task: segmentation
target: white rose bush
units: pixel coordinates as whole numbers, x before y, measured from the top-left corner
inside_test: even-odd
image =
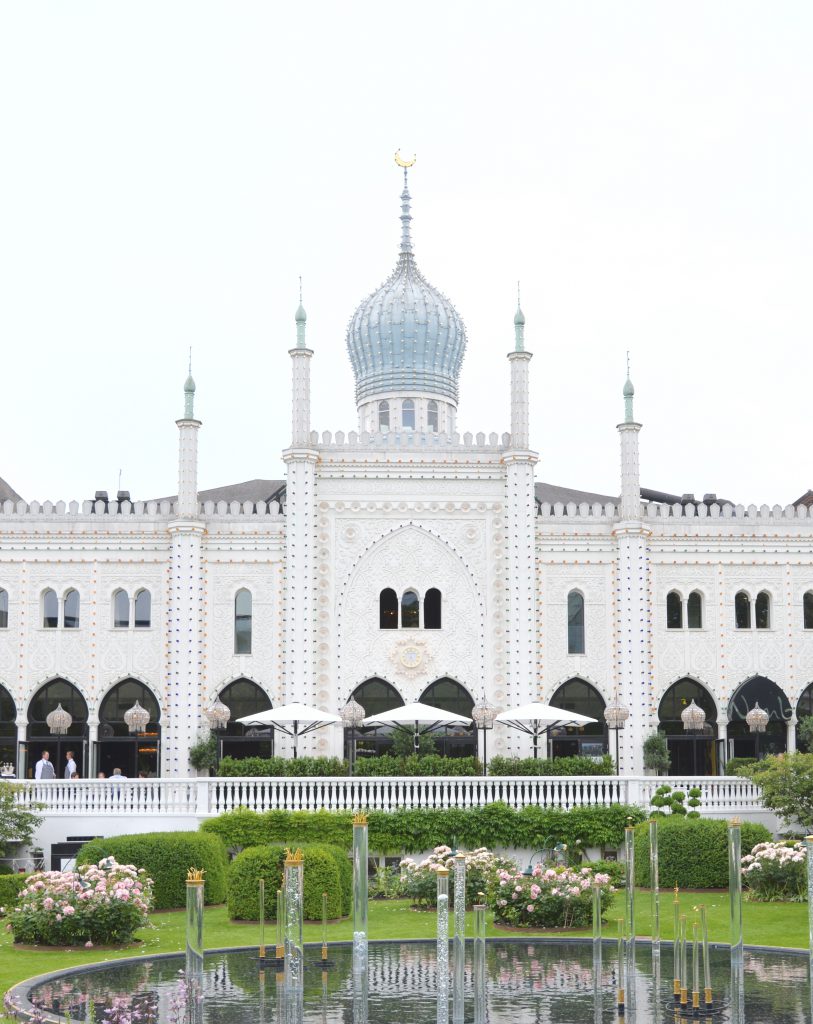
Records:
[[[784,840],[786,841],[758,843],[750,853],[742,858],[742,876],[747,898],[754,901],[775,901],[804,902],[807,898],[807,858],[805,845],[802,841]]]

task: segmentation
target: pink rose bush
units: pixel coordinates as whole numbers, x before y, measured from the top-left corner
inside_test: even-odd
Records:
[[[419,862],[406,857],[400,862],[401,876],[397,895],[412,899],[414,905],[427,908],[436,906],[437,870],[443,867],[449,869],[449,883],[450,905],[453,905],[454,875],[454,857],[449,846],[438,846],[428,857]],[[466,867],[466,901],[469,906],[478,901],[478,894],[487,892],[501,870],[517,870],[513,860],[495,855],[483,846],[471,852],[464,852]]]
[[[514,871],[503,870],[498,873],[496,884],[490,891],[496,922],[509,925],[545,928],[580,928],[589,926],[592,921],[593,888],[596,884],[602,893],[602,911],[606,911],[611,904],[615,890],[608,874],[593,871],[590,866],[572,867],[543,864],[535,865],[530,875],[518,874]]]
[[[152,882],[143,870],[130,865],[120,865],[111,856],[94,865],[84,865],[76,871],[41,872],[31,875],[9,914],[10,926],[16,942],[60,946],[125,943],[131,941],[136,930],[146,924],[152,904]]]
[[[803,902],[807,897],[807,859],[805,843],[797,841],[786,841],[758,843],[750,853],[742,858],[741,867],[743,882],[747,888],[746,897],[755,901],[780,901]]]

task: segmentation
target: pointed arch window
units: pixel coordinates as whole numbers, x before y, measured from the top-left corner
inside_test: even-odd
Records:
[[[129,594],[124,590],[119,589],[114,593],[113,608],[113,622],[114,628],[129,628],[130,608]]]
[[[9,603],[8,594],[5,589],[0,588],[0,629],[4,629],[8,627],[8,617]]]
[[[386,588],[381,591],[379,601],[380,629],[398,629],[398,599],[395,590],[391,588]]]
[[[42,624],[44,628],[57,628],[58,624],[59,610],[59,605],[57,595],[53,589],[49,588],[43,592],[42,599]]]
[[[804,629],[813,629],[813,591],[808,591],[803,596],[803,625]],[[0,611],[0,616],[3,614]]]
[[[703,629],[703,607],[702,596],[699,591],[693,591],[689,596],[687,603],[687,624],[689,629]]]
[[[419,628],[420,624],[420,603],[418,595],[414,590],[408,590],[404,592],[401,601],[401,628]]]
[[[439,426],[438,403],[434,400],[429,400],[427,406],[427,428],[429,431],[438,432]]]
[[[584,597],[580,592],[574,590],[569,593],[567,601],[568,629],[568,654],[585,654],[585,620]]]
[[[149,628],[151,625],[151,595],[149,590],[143,589],[136,593],[134,605],[134,622],[135,628]]]
[[[431,588],[426,591],[424,601],[424,629],[441,629],[441,617],[442,599],[440,590],[436,588]]]
[[[80,596],[77,590],[73,589],[69,589],[65,594],[64,598],[63,617],[63,625],[65,629],[78,629],[80,624]]]
[[[740,591],[735,596],[735,624],[737,629],[751,629],[751,603],[749,595],[744,591]]]
[[[415,429],[415,407],[414,400],[410,399],[405,399],[402,404],[402,427],[405,429]]]
[[[239,589],[235,596],[234,631],[234,652],[238,655],[251,654],[252,644],[252,595],[248,589]]]
[[[755,603],[755,625],[757,629],[767,629],[771,628],[771,603],[770,594],[766,591],[761,591],[757,596]]]
[[[390,425],[390,406],[388,401],[384,400],[378,403],[378,427],[380,431],[383,427],[389,429]]]
[[[667,629],[681,629],[683,624],[683,602],[680,594],[674,591],[667,594],[666,604],[667,620]]]

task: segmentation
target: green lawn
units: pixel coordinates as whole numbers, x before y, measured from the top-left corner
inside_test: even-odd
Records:
[[[183,950],[185,913],[180,910],[152,915],[152,926],[138,935],[143,941],[136,947],[118,951],[89,951],[67,952],[46,947],[35,950],[13,948],[10,934],[3,932],[0,941],[0,992],[31,976],[76,965],[136,955]],[[806,947],[808,939],[807,904],[763,904],[746,902],[743,907],[745,942],[753,945]],[[371,901],[369,913],[369,934],[371,939],[402,939],[435,937],[434,913],[412,911],[406,901]],[[205,945],[209,948],[259,944],[259,925],[230,923],[224,905],[205,909]],[[680,893],[682,911],[692,918],[694,907],[703,901],[707,908],[711,941],[728,942],[728,895],[723,892]],[[649,892],[637,890],[636,933],[645,937],[650,934]],[[673,893],[668,891],[661,894],[662,938],[672,937]],[[352,921],[345,920],[328,926],[329,941],[348,940],[352,937]],[[624,912],[620,892],[605,924],[605,935],[615,935],[615,919]],[[321,941],[321,925],[305,925],[305,941]],[[266,943],[274,942],[274,923],[266,927]],[[509,934],[489,924],[487,933],[492,936]],[[473,925],[469,914],[469,935]],[[526,934],[545,935],[540,931]]]

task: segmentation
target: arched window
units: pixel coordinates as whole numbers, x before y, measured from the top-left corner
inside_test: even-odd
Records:
[[[471,718],[474,702],[465,687],[452,678],[444,677],[430,684],[419,698],[420,702],[464,717]],[[468,726],[461,724],[451,726],[435,732],[437,752],[445,756],[477,756],[477,734],[475,725]]]
[[[411,590],[404,591],[401,601],[401,628],[419,628],[420,608],[419,598],[416,592]]]
[[[135,597],[134,608],[135,613],[134,620],[135,628],[149,628],[151,625],[151,595],[148,590],[144,589],[137,592]]]
[[[59,607],[57,595],[53,589],[48,588],[43,592],[42,599],[42,623],[44,628],[57,628],[58,624]]]
[[[560,686],[551,697],[550,704],[554,707],[596,719],[595,723],[589,723],[579,726],[556,726],[549,733],[551,757],[574,755],[599,756],[608,752],[606,723],[604,717],[605,702],[596,688],[582,678],[574,677]]]
[[[352,696],[363,708],[367,717],[403,706],[404,702],[396,688],[383,679],[372,677],[361,684],[353,691]],[[388,729],[368,727],[360,727],[355,730],[345,729],[345,757],[350,757],[350,745],[355,742],[355,754],[357,759],[362,760],[366,757],[379,755],[386,752],[392,745],[392,731]]]
[[[740,591],[735,596],[735,623],[737,629],[751,629],[751,604],[749,595],[745,591]]]
[[[114,628],[129,628],[130,608],[129,596],[126,591],[122,589],[115,591],[113,605],[113,622]]]
[[[716,775],[719,768],[714,726],[717,720],[717,708],[709,691],[694,679],[684,677],[670,686],[663,695],[658,709],[659,731],[666,736],[671,761],[669,773],[673,775]],[[681,714],[693,702],[705,712],[706,717],[702,732],[689,733],[685,730]]]
[[[80,622],[80,594],[74,589],[69,589],[65,594],[64,598],[63,615],[63,625],[65,629],[78,629]]]
[[[4,589],[0,588],[0,629],[8,628],[8,592]]]
[[[687,603],[687,624],[689,629],[700,629],[703,627],[702,616],[702,594],[698,591],[693,591],[689,596]]]
[[[219,699],[229,708],[231,715],[230,719],[221,735],[222,755],[240,758],[249,757],[267,757],[274,752],[274,730],[269,727],[246,726],[238,722],[239,718],[258,714],[271,708],[273,703],[263,689],[250,679],[240,678],[227,685],[219,694]]]
[[[577,591],[571,591],[568,595],[567,603],[568,625],[568,654],[585,654],[585,624],[584,601],[583,595]]]
[[[770,594],[766,591],[761,591],[757,596],[755,603],[755,624],[757,629],[769,629],[771,625],[770,616]]]
[[[141,772],[148,777],[160,775],[160,709],[157,699],[149,687],[137,679],[127,678],[114,685],[100,704],[99,715],[98,770],[103,771],[109,779],[115,768],[120,768],[123,774],[129,778],[137,778]],[[149,721],[140,733],[131,733],[124,716],[137,703],[149,714]]]
[[[386,588],[381,591],[379,600],[380,626],[381,629],[398,629],[398,600],[396,591],[390,588]]]
[[[787,724],[792,715],[792,708],[784,691],[771,679],[761,676],[752,676],[738,688],[729,702],[728,719],[729,756],[750,757],[782,753],[786,750]],[[757,749],[757,734],[751,732],[745,717],[757,702],[769,714],[769,720],[765,733],[759,735]]]
[[[385,400],[378,403],[378,426],[379,430],[390,427],[390,407],[388,401]]]
[[[405,399],[402,404],[402,428],[415,429],[415,407],[413,399]]]
[[[427,430],[437,432],[439,429],[438,404],[436,400],[429,400],[427,404]]]
[[[14,701],[10,693],[0,684],[0,763],[8,763],[15,764],[17,756],[17,742],[16,709]]]
[[[683,613],[682,599],[679,593],[672,591],[667,594],[666,606],[667,616],[667,629],[681,629],[683,625]]]
[[[34,768],[44,750],[48,751],[58,779],[63,778],[66,762],[66,751],[73,753],[79,775],[84,777],[89,774],[86,745],[88,734],[88,710],[84,697],[74,685],[63,678],[55,678],[40,688],[32,699],[28,707],[27,752],[26,775],[30,778],[34,776]],[[47,716],[60,706],[71,715],[72,720],[66,735],[53,735],[47,723]]]
[[[441,629],[441,593],[439,589],[435,588],[431,588],[426,591],[424,602],[424,629]]]
[[[239,589],[235,597],[234,632],[234,654],[251,654],[252,644],[252,596],[250,591],[246,589]]]
[[[803,597],[803,623],[804,629],[813,629],[813,591],[807,591]]]

